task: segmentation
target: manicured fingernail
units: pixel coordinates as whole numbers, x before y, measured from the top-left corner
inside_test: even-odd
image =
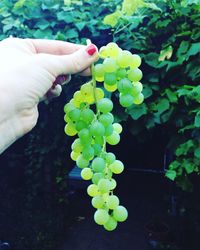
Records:
[[[97,51],[97,50],[94,44],[90,44],[86,49],[86,51],[90,56],[94,55]]]
[[[52,88],[53,89],[54,89],[56,85],[60,84],[61,85],[70,78],[70,75],[60,75],[60,77],[59,75],[53,83]]]

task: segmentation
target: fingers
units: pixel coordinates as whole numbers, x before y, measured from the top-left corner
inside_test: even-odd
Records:
[[[98,54],[97,52],[98,50],[96,46],[92,44],[91,44],[86,47],[80,49],[73,53],[69,55],[64,55],[56,56],[58,55],[39,54],[35,57],[36,63],[40,64],[43,67],[56,77],[59,75],[73,74],[82,72],[82,74],[84,70],[87,70],[83,73],[89,74],[88,69],[91,65],[93,63],[97,60],[98,60]]]
[[[83,45],[75,44],[71,43],[62,41],[53,40],[41,39],[24,39],[23,41],[27,43],[30,47],[31,46],[34,51],[34,53],[43,53],[57,55],[67,55],[73,53],[78,50],[87,46]]]

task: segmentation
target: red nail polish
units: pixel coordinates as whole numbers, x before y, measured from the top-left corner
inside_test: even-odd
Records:
[[[94,44],[90,44],[86,49],[86,52],[91,56],[95,54],[97,50]]]

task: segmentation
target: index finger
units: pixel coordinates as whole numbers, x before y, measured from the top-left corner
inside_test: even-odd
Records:
[[[24,39],[24,40],[27,44],[31,45],[33,50],[34,50],[34,53],[44,53],[56,55],[67,55],[73,53],[81,48],[85,47],[85,45],[76,44],[68,42],[55,40],[41,39]]]

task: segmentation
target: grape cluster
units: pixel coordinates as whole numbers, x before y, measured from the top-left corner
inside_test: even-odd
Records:
[[[102,63],[96,64],[94,68],[94,76],[96,81],[100,82],[104,82],[104,87],[107,91],[112,92],[118,89],[119,93],[119,101],[122,107],[129,107],[133,104],[137,105],[142,103],[144,99],[142,92],[143,87],[140,81],[142,78],[142,71],[138,68],[141,64],[141,58],[137,55],[130,52],[126,50],[122,50],[116,43],[110,43],[107,45],[102,47],[99,52],[100,57],[104,59]]]
[[[111,43],[104,47],[100,51],[100,56],[105,58],[102,64],[97,64],[92,66],[92,80],[81,86],[80,90],[75,92],[72,99],[64,107],[65,114],[64,119],[66,123],[65,129],[65,133],[70,136],[78,135],[71,147],[72,150],[71,155],[72,160],[76,161],[76,165],[81,169],[81,176],[83,180],[87,180],[91,182],[87,189],[88,195],[92,197],[92,206],[97,209],[94,215],[94,219],[96,223],[103,226],[106,230],[111,231],[117,227],[118,222],[122,222],[127,219],[128,213],[125,207],[121,205],[119,199],[113,192],[117,184],[112,175],[122,173],[124,169],[123,163],[119,160],[117,160],[114,154],[106,151],[106,144],[115,145],[119,143],[122,130],[122,126],[118,123],[114,122],[114,118],[112,114],[113,103],[110,99],[105,97],[103,89],[96,86],[96,81],[104,81],[104,86],[106,90],[111,91],[118,89],[120,93],[120,102],[123,107],[128,107],[134,103],[138,104],[143,101],[142,88],[142,84],[138,81],[142,78],[142,73],[138,68],[141,62],[140,57],[127,51],[122,51],[115,43]]]

